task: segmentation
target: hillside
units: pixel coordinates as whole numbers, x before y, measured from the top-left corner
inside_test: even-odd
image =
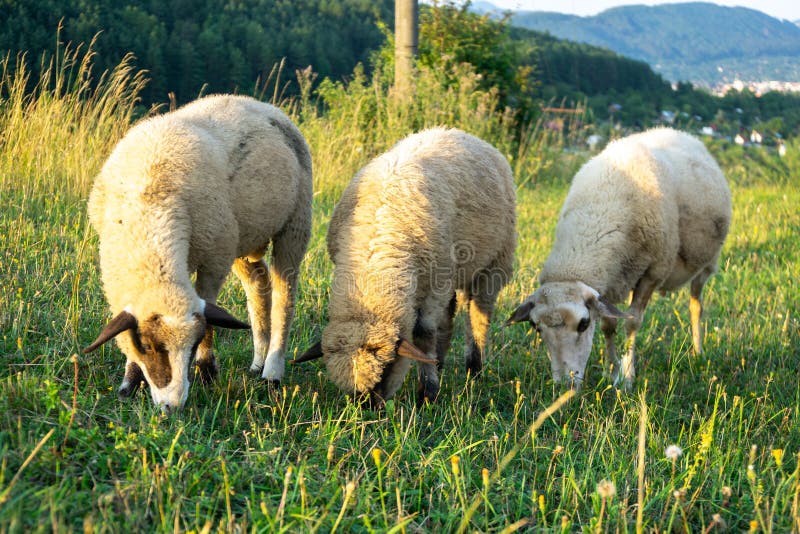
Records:
[[[651,7],[639,5],[613,8],[591,17],[583,17],[547,12],[516,12],[512,19],[512,24],[533,30],[546,31],[555,36],[608,48],[620,54],[647,62],[657,71],[672,81],[685,80],[712,85],[739,79],[750,81],[773,79],[788,81],[800,81],[800,64],[795,60],[800,52],[800,27],[790,21],[782,21],[755,10],[740,7],[730,8],[702,2],[676,4],[667,4]]]

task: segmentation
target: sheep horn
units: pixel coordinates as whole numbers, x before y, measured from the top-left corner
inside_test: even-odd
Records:
[[[590,301],[588,305],[593,307],[605,317],[620,319],[632,319],[635,317],[629,312],[624,312],[615,307],[614,305],[603,296],[599,296],[596,300]]]
[[[532,325],[533,323],[530,318],[530,311],[534,308],[534,304],[532,300],[528,300],[517,307],[510,318],[504,323],[504,327],[524,321],[529,321]]]
[[[290,364],[294,364],[301,363],[309,361],[323,357],[323,353],[320,340],[311,347],[307,350],[299,357],[295,359],[289,361]]]
[[[224,328],[233,329],[251,329],[250,325],[237,319],[224,309],[210,302],[206,302],[204,313],[207,324]]]
[[[135,329],[137,326],[137,319],[129,312],[123,310],[112,319],[103,329],[94,342],[81,351],[85,354],[90,353],[106,342],[123,332],[130,329]]]
[[[429,357],[425,352],[406,340],[401,338],[396,350],[396,352],[399,356],[411,359],[424,364],[438,364],[438,361]]]

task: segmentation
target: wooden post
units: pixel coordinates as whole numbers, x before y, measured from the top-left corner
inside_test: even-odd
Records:
[[[410,96],[413,87],[414,71],[414,60],[416,56],[418,47],[418,0],[395,0],[395,91],[400,97]]]

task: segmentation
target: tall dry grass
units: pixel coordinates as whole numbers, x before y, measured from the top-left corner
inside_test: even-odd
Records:
[[[126,55],[115,69],[96,76],[92,69],[93,47],[67,45],[56,48],[54,55],[42,57],[41,76],[29,90],[31,84],[27,54],[6,55],[0,62],[0,191],[20,190],[33,194],[63,194],[81,196],[87,192],[95,174],[114,145],[130,126],[138,101],[138,95],[146,83],[146,73],[134,69],[132,55]]]

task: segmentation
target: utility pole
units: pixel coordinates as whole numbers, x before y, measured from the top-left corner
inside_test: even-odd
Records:
[[[398,96],[405,97],[410,95],[413,88],[414,70],[414,60],[417,54],[418,44],[418,15],[419,11],[418,0],[395,0],[395,90]]]

